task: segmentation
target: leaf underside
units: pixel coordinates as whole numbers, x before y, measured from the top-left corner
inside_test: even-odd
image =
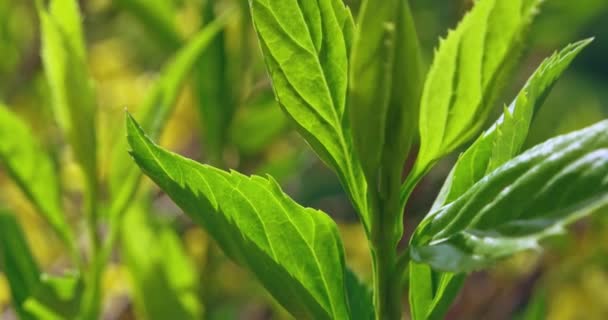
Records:
[[[412,238],[412,257],[415,261],[427,263],[439,270],[458,272],[466,272],[482,268],[499,259],[520,251],[539,248],[539,241],[549,236],[562,233],[567,225],[589,214],[608,203],[608,120],[573,133],[551,139],[527,151],[503,165],[476,183],[458,198],[433,212],[430,219],[425,219]]]
[[[534,115],[557,80],[583,48],[587,46],[591,40],[584,40],[568,46],[559,52],[544,60],[527,82],[524,87],[508,108],[504,109],[504,114],[465,151],[459,158],[445,182],[431,210],[433,213],[442,206],[453,201],[464,193],[481,178],[520,153],[522,147],[527,137],[529,128]],[[414,319],[438,319],[443,316],[459,289],[459,284],[464,276],[451,273],[444,273],[433,270],[427,265],[412,264],[410,270],[411,278],[410,287],[414,288],[434,282],[440,283],[435,290],[422,299],[420,293],[410,295],[412,305],[416,305],[421,314]],[[425,219],[432,219],[434,214],[430,213]],[[442,293],[441,288],[452,288]],[[412,289],[411,292],[419,292],[422,290]]]

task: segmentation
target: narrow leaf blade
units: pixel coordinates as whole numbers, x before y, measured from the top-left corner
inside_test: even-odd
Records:
[[[438,272],[434,270],[428,265],[410,261],[410,267],[409,298],[412,311],[412,320],[418,320],[422,319],[435,320],[443,319],[450,306],[460,291],[466,277],[464,273],[456,273]]]
[[[238,91],[233,89],[229,78],[230,58],[225,41],[226,32],[222,31],[214,38],[200,59],[196,68],[195,76],[201,122],[204,134],[205,148],[212,162],[217,164],[222,163],[222,159],[224,148],[237,103],[234,97]],[[215,20],[214,1],[207,1],[201,11],[205,22]]]
[[[26,239],[15,217],[10,213],[3,211],[0,214],[0,251],[1,257],[0,261],[3,263],[3,270],[7,277],[10,286],[13,304],[20,317],[27,320],[35,318],[30,316],[24,308],[24,304],[29,297],[33,295],[40,283],[40,273],[39,268],[30,250]]]
[[[37,141],[27,124],[5,106],[0,104],[0,159],[11,177],[41,214],[68,245],[72,240],[72,235],[64,215],[61,203],[61,192],[59,182],[53,162]]]
[[[151,320],[174,319],[200,319],[202,315],[202,307],[198,301],[197,292],[199,279],[195,269],[185,251],[177,234],[167,226],[155,224],[151,216],[146,212],[142,206],[136,206],[127,211],[122,230],[122,240],[123,254],[133,280],[134,292],[138,310],[143,318]]]
[[[47,9],[39,5],[38,12],[41,22],[42,58],[51,93],[53,110],[58,123],[69,141],[77,161],[81,167],[87,180],[87,185],[92,194],[96,194],[97,182],[97,164],[95,118],[96,101],[94,93],[92,79],[88,76],[84,40],[81,28],[81,19],[78,5],[75,0],[52,0]]]

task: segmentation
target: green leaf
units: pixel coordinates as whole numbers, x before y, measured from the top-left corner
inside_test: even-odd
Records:
[[[26,300],[35,292],[39,285],[40,281],[40,272],[37,264],[32,255],[25,237],[14,215],[3,210],[0,213],[0,251],[3,270],[7,277],[11,291],[12,299],[13,304],[20,318],[25,320],[34,319],[25,310],[23,306]]]
[[[176,11],[175,3],[171,1],[157,1],[135,0],[114,0],[113,2],[133,15],[144,25],[151,35],[158,39],[158,44],[173,50],[179,49],[183,42],[182,38],[177,29],[176,18]]]
[[[351,119],[353,140],[357,153],[363,164],[369,185],[375,184],[378,179],[383,179],[381,172],[385,171],[400,180],[400,173],[417,130],[418,111],[422,80],[422,72],[419,45],[408,1],[397,0],[378,1],[364,1],[359,15],[358,32],[351,58],[349,89],[349,111]]]
[[[497,122],[485,132],[460,156],[435,202],[431,211],[453,201],[464,193],[483,177],[518,154],[522,147],[528,134],[528,130],[534,115],[556,81],[582,49],[588,45],[591,40],[585,40],[568,46],[559,52],[544,60],[527,82],[522,90]],[[461,277],[451,273],[443,273],[431,270],[430,266],[411,263],[410,268],[411,279],[410,286],[410,301],[422,299],[411,295],[418,295],[422,290],[417,286],[424,286],[435,279],[447,286],[454,286],[462,282]],[[419,319],[433,319],[442,317],[445,310],[436,309],[435,305],[449,305],[455,296],[454,294],[446,296],[432,291],[428,303],[418,305],[418,310],[424,310]],[[429,215],[426,219],[431,219],[433,215]],[[433,317],[426,314],[437,314]]]
[[[96,101],[93,88],[93,83],[87,72],[87,68],[84,39],[81,28],[81,18],[76,0],[52,0],[47,10],[41,6],[38,0],[38,12],[41,23],[42,57],[46,75],[50,88],[54,113],[59,125],[68,138],[77,161],[83,170],[90,193],[95,195],[97,187],[97,164],[95,118]]]
[[[432,302],[434,296],[432,270],[425,265],[410,261],[409,266],[409,299],[411,316],[413,320],[427,319],[428,310],[431,308]]]
[[[451,152],[476,135],[483,125],[506,78],[511,72],[520,54],[524,35],[542,0],[519,0],[511,1],[489,0],[479,0],[454,31],[449,32],[447,38],[441,41],[425,83],[421,100],[420,127],[421,148],[414,170],[414,176],[424,175],[436,161]]]
[[[372,298],[372,293],[369,287],[359,279],[353,271],[347,268],[346,270],[345,279],[351,316],[351,320],[370,320],[374,319],[374,308]]]
[[[159,80],[137,112],[143,120],[141,125],[155,138],[159,137],[161,132],[172,112],[181,89],[192,69],[215,36],[216,37],[232,15],[232,10],[209,24],[195,35],[191,41],[174,56],[170,63],[166,65],[160,76]],[[130,160],[126,152],[127,144],[122,138],[116,145],[112,162],[112,167],[110,179],[110,192],[112,201],[109,215],[114,218],[121,213],[130,201],[136,190],[141,173]]]
[[[177,234],[169,226],[157,224],[141,205],[129,209],[122,225],[122,252],[133,281],[135,299],[141,318],[151,320],[160,319],[202,319],[202,309],[197,296],[199,279],[195,268],[187,255]]]
[[[349,11],[340,0],[301,1],[293,0],[278,1],[262,0],[252,0],[250,4],[254,23],[277,98],[281,106],[296,124],[299,131],[323,161],[336,171],[361,216],[365,226],[369,230],[369,218],[365,195],[366,185],[360,164],[353,150],[346,111],[346,99],[348,76],[348,49],[353,30],[352,21]]]
[[[222,163],[222,158],[230,127],[236,107],[237,102],[235,98],[240,93],[234,90],[229,78],[230,57],[227,50],[225,40],[226,32],[222,32],[214,38],[203,54],[198,63],[195,74],[199,109],[205,141],[205,149],[213,163],[218,164]],[[203,8],[203,18],[205,22],[215,20],[215,15],[214,9],[215,1],[206,1]]]
[[[73,236],[64,216],[61,201],[61,192],[55,166],[52,160],[39,143],[25,122],[5,106],[0,104],[0,158],[10,176],[34,205],[40,213],[68,245],[72,245]]]
[[[247,177],[235,172],[227,172],[189,160],[168,152],[153,144],[144,134],[141,128],[129,117],[127,123],[128,138],[134,160],[146,174],[160,186],[183,210],[204,227],[217,242],[227,255],[250,270],[279,302],[297,318],[308,319],[349,319],[344,276],[344,253],[335,223],[325,214],[319,211],[301,207],[283,193],[275,181],[255,176]]]
[[[80,293],[83,289],[83,284],[78,274],[68,273],[63,276],[51,276],[41,272],[33,256],[24,234],[14,215],[5,211],[0,211],[0,264],[7,277],[11,292],[13,306],[21,319],[71,319],[78,311]]]
[[[46,305],[35,299],[28,299],[24,304],[24,309],[31,315],[32,319],[43,320],[60,320],[65,319],[60,315]]]
[[[273,96],[264,96],[242,108],[237,113],[234,119],[234,124],[231,128],[230,133],[230,142],[236,146],[243,155],[248,156],[254,156],[260,152],[284,133],[289,126],[288,120],[284,113],[278,108]]]
[[[526,140],[531,122],[535,113],[543,103],[551,88],[577,55],[592,41],[584,40],[568,46],[559,52],[544,60],[527,82],[522,90],[497,122],[479,137],[460,157],[452,170],[450,182],[444,185],[443,196],[439,198],[435,206],[451,202],[462,194],[483,177],[518,154]]]
[[[13,305],[21,319],[72,319],[77,314],[80,301],[80,294],[83,289],[83,284],[78,274],[68,273],[64,276],[51,276],[41,272],[31,251],[24,234],[14,215],[8,212],[0,210],[0,263],[8,280],[11,291]]]
[[[84,290],[84,284],[83,280],[78,273],[68,272],[65,275],[59,276],[50,275],[45,273],[40,274],[39,282],[36,288],[23,304],[23,309],[35,319],[43,319],[47,320],[56,319],[75,319],[80,309],[81,298]]]
[[[427,263],[439,270],[455,272],[466,272],[484,267],[499,259],[520,251],[539,248],[539,240],[563,232],[565,226],[589,214],[608,203],[608,120],[567,135],[554,138],[529,150],[498,168],[475,184],[454,201],[439,208],[420,224],[412,239],[411,255],[415,261]]]
[[[523,313],[516,317],[516,320],[543,320],[548,318],[548,299],[547,295],[546,290],[542,289],[537,289],[532,296]]]
[[[465,274],[447,273],[442,273],[432,270],[428,265],[418,263],[411,261],[409,265],[409,298],[413,320],[426,319],[443,319],[451,304],[458,294],[465,279]]]

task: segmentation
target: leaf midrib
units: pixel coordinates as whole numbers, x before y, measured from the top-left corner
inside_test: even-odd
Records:
[[[269,56],[283,75],[293,92],[297,93],[297,95],[308,107],[316,115],[334,129],[337,139],[338,145],[345,161],[344,166],[346,175],[350,181],[346,182],[349,186],[350,191],[357,200],[362,206],[361,198],[359,190],[356,186],[357,183],[355,178],[354,169],[351,163],[353,160],[344,135],[341,118],[338,113],[333,96],[329,93],[331,92],[327,80],[322,64],[316,52],[312,53],[293,38],[285,29],[277,19],[274,19],[277,26],[281,26],[281,33],[286,35],[295,43],[313,57],[319,70],[317,70],[322,77],[323,81],[323,85],[326,90],[328,101],[330,101],[330,107],[335,123],[332,124],[329,120],[322,116],[310,102],[294,87],[283,68],[274,55],[271,50],[267,50]],[[259,1],[256,1],[257,4],[269,11],[274,15],[274,11]],[[259,41],[262,41],[267,48],[270,48],[265,39],[261,36]],[[313,47],[312,40],[310,37],[310,30],[309,26],[305,24],[308,32],[309,39]],[[299,9],[299,13],[303,20],[306,21],[302,15]],[[362,207],[360,210],[368,210]],[[319,19],[323,19],[322,14]],[[299,2],[297,7],[300,8]]]
[[[234,192],[238,192],[249,204],[256,214],[264,229],[264,234],[269,245],[271,257],[275,262],[277,266],[281,268],[288,274],[292,275],[299,283],[304,284],[296,277],[279,263],[274,250],[266,232],[266,227],[259,214],[258,210],[240,190],[238,190],[238,185],[234,186],[228,179],[222,175],[220,175],[226,182]],[[320,273],[323,284],[328,293],[330,292],[328,283],[324,273],[321,270],[320,262],[316,253],[303,236],[301,231],[289,216],[286,209],[284,207],[272,194],[270,194],[273,201],[277,202],[290,223],[298,233],[299,237],[303,240],[315,259],[315,266]],[[154,151],[151,147],[150,144],[143,141],[143,143],[155,162],[157,163],[167,177],[171,177],[171,176]],[[327,296],[329,302],[332,314],[336,314],[334,302],[330,295]],[[237,229],[239,227],[234,223],[230,223],[230,219],[227,219],[230,225]],[[216,199],[216,195],[210,187],[209,192],[213,195],[214,199]],[[195,170],[202,178],[202,175],[199,170]],[[205,183],[209,186],[208,181],[204,178]],[[217,203],[219,209],[221,205]],[[320,302],[315,297],[315,301]]]

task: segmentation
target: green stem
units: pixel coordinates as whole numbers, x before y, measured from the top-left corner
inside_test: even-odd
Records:
[[[401,225],[402,217],[400,198],[400,179],[390,174],[390,170],[380,170],[381,179],[378,184],[378,190],[369,195],[369,202],[374,212],[374,221],[371,232],[371,244],[373,264],[374,296],[374,302],[377,320],[400,320],[402,316],[402,289],[397,254],[397,246],[402,236],[403,229]],[[369,182],[374,180],[368,180],[368,185],[374,185]],[[388,164],[385,168],[392,168]]]
[[[103,272],[103,266],[100,262],[101,240],[97,231],[98,223],[97,180],[93,177],[89,177],[85,202],[85,215],[89,238],[90,247],[88,268],[85,275],[86,288],[84,294],[80,312],[80,319],[86,320],[99,318],[101,306],[101,279]]]
[[[88,271],[86,275],[85,282],[87,286],[84,294],[78,319],[89,320],[99,319],[101,311],[101,301],[102,297],[101,290],[101,280],[104,266],[101,263],[99,255],[94,255],[91,260]]]
[[[396,269],[396,247],[387,241],[382,241],[372,249],[374,264],[374,274],[373,278],[374,282],[374,297],[375,315],[377,320],[397,320],[401,319],[402,312],[401,293],[401,281],[394,276],[400,274]]]
[[[97,232],[98,223],[98,219],[97,188],[97,180],[93,177],[89,176],[87,179],[87,190],[85,196],[85,217],[87,225],[88,232],[91,249],[91,257],[94,257],[97,253],[99,249],[100,245],[100,240],[99,236]]]

